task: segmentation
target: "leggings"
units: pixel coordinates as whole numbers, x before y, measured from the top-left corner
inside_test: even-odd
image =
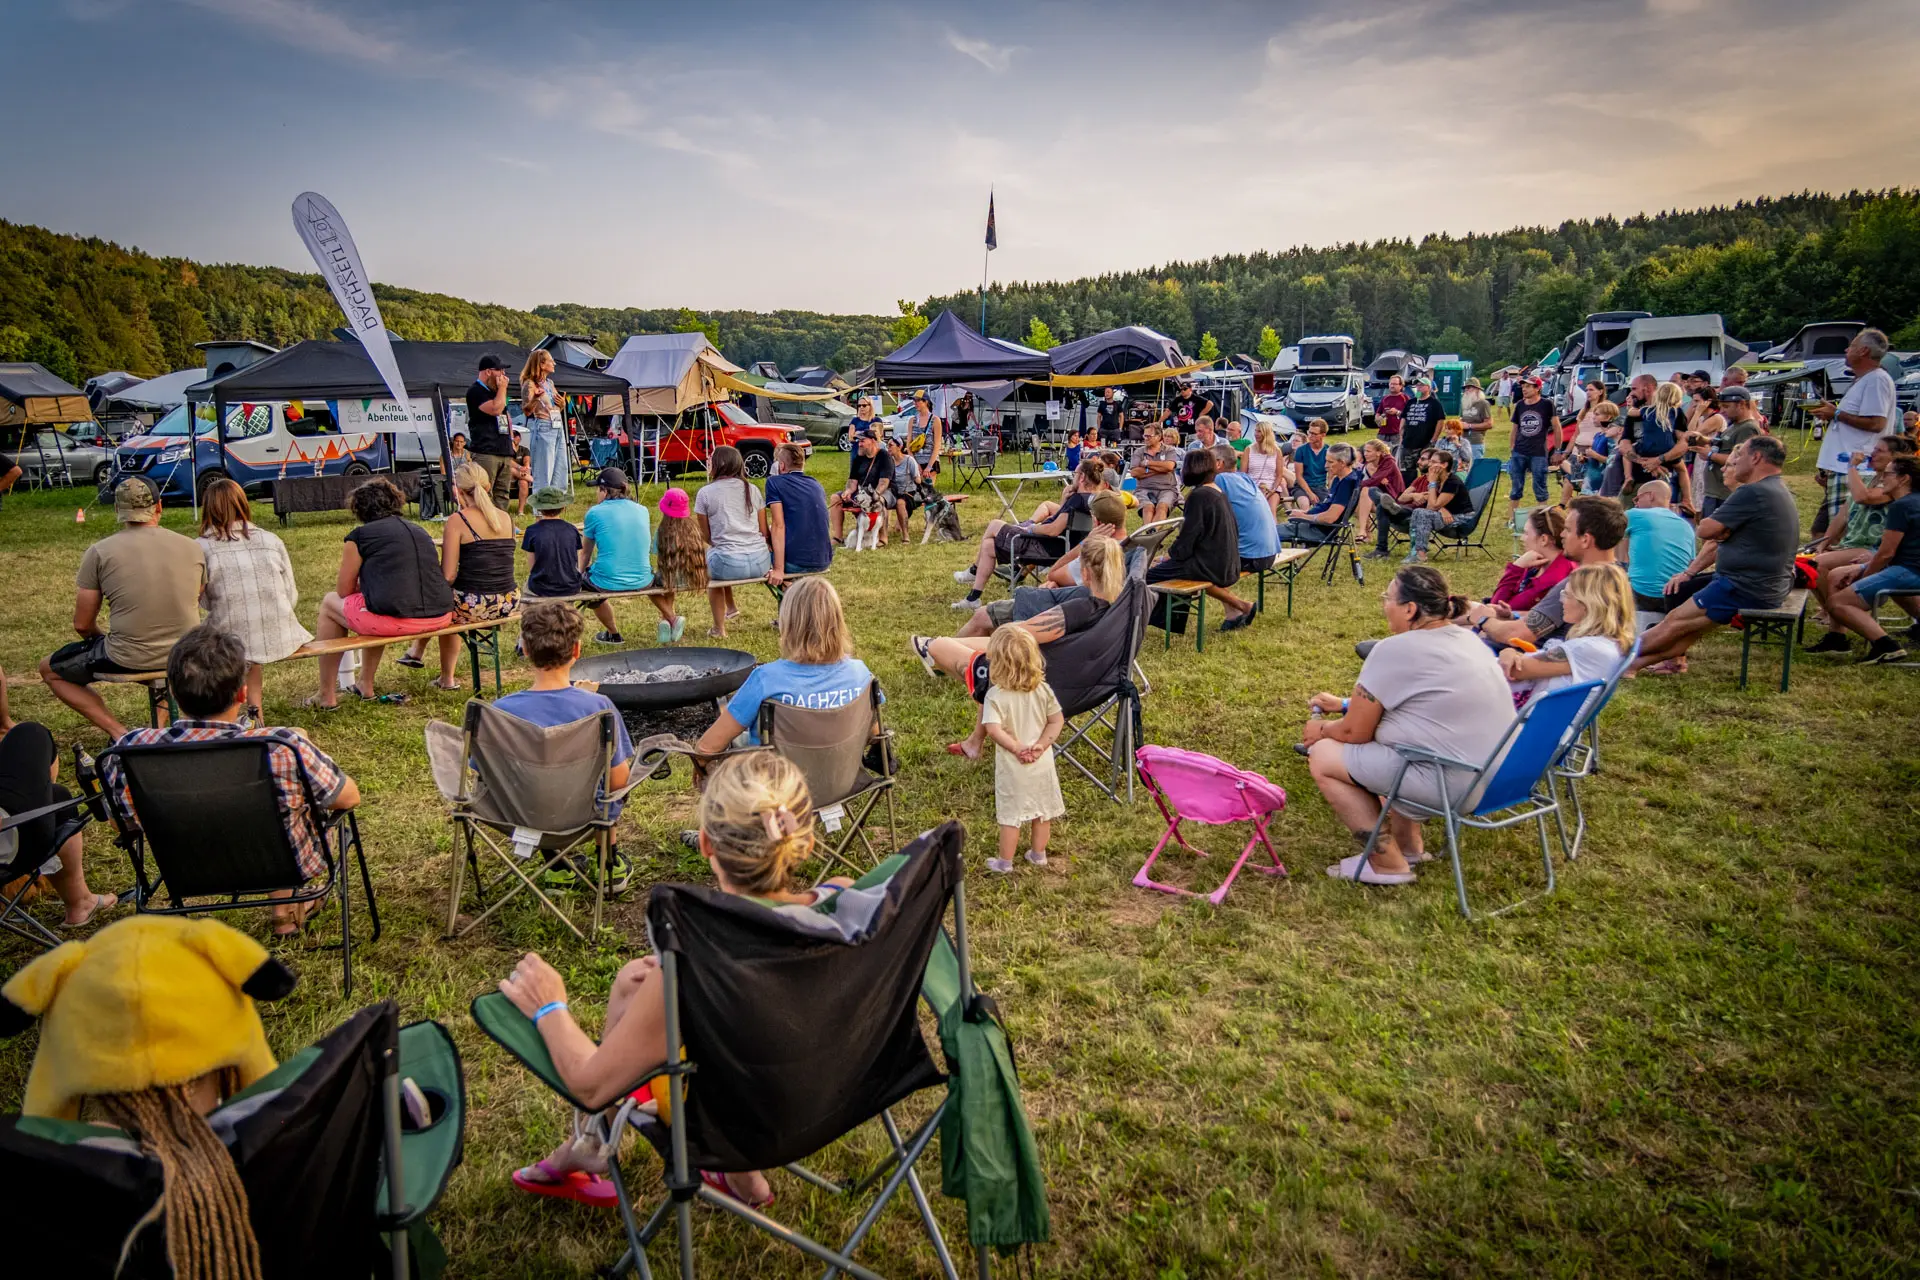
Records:
[[[20,722],[0,740],[0,808],[11,814],[20,814],[69,798],[68,789],[50,781],[51,768],[58,755],[51,733],[39,723]],[[7,878],[42,864],[55,852],[54,841],[60,815],[49,814],[18,827],[19,849],[11,868],[7,868]]]

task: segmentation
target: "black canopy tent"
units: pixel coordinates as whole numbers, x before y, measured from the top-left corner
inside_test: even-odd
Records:
[[[981,336],[945,310],[922,333],[895,352],[874,362],[875,377],[882,386],[935,385],[1000,381],[1022,378],[1046,378],[1052,370],[1046,353]]]
[[[389,399],[391,394],[369,356],[357,341],[301,341],[234,373],[187,388],[187,403],[213,401],[217,444],[224,458],[226,406],[239,401],[282,401],[300,399]],[[462,396],[476,378],[479,360],[487,354],[501,358],[509,375],[509,400],[519,398],[519,372],[531,352],[510,342],[427,342],[399,341],[392,348],[408,396],[431,398],[443,464],[448,456],[447,407],[450,396]],[[626,379],[558,362],[551,380],[562,394],[626,397]],[[197,507],[197,470],[192,482]]]

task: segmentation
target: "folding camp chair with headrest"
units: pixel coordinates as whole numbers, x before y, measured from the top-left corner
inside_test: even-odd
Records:
[[[1133,799],[1132,750],[1141,733],[1143,687],[1134,679],[1135,665],[1146,634],[1152,591],[1139,577],[1130,575],[1115,602],[1087,629],[1045,645],[1041,650],[1048,683],[1060,704],[1067,724],[1055,745],[1056,758],[1072,766],[1116,803],[1120,800],[1119,788],[1124,774],[1128,802]]]
[[[1447,529],[1436,531],[1433,536],[1438,541],[1454,545],[1463,560],[1470,549],[1477,549],[1492,559],[1494,554],[1486,542],[1486,532],[1489,522],[1489,511],[1493,507],[1501,470],[1499,459],[1482,458],[1475,460],[1466,478],[1470,509],[1464,520]]]
[[[794,763],[806,779],[815,814],[825,828],[830,842],[820,846],[827,864],[838,863],[857,873],[865,870],[846,856],[856,837],[867,853],[869,867],[883,856],[869,840],[865,824],[883,797],[887,808],[887,841],[890,847],[896,827],[894,788],[896,780],[892,735],[881,722],[881,703],[877,681],[870,684],[855,701],[832,709],[806,708],[767,700],[761,705],[757,730],[760,742]]]
[[[947,1043],[961,1022],[997,1040],[994,1006],[973,987],[966,930],[962,827],[948,823],[922,836],[822,909],[770,905],[703,887],[664,884],[653,888],[647,914],[665,997],[666,1062],[637,1073],[628,1089],[651,1077],[656,1099],[665,1075],[666,1106],[651,1115],[623,1090],[593,1121],[618,1192],[628,1251],[610,1270],[652,1276],[645,1248],[676,1217],[681,1276],[694,1276],[690,1205],[696,1199],[733,1214],[834,1268],[868,1280],[875,1274],[851,1258],[894,1193],[906,1186],[943,1275],[954,1280],[956,1271],[915,1166],[938,1130],[948,1193],[964,1182],[979,1274],[987,1274],[986,1245],[1016,1243],[1005,1234],[1005,1199],[986,1204],[988,1181],[1004,1190],[1015,1166],[1034,1164],[1031,1142],[1014,1088],[995,1120],[1013,1130],[1012,1147],[966,1153],[955,1146],[993,1140],[979,1125],[981,1107],[963,1102],[963,1093],[995,1082],[958,1076],[977,1058]],[[785,1167],[818,1188],[854,1195],[880,1189],[848,1240],[837,1249],[818,1243],[703,1183],[698,1171],[736,1173]],[[570,1093],[533,1024],[496,992],[473,1001],[476,1023],[579,1112],[595,1110]],[[873,1118],[881,1121],[891,1150],[876,1168],[852,1182],[836,1183],[797,1164]],[[638,1129],[662,1156],[668,1195],[642,1223],[634,1211],[619,1146],[629,1128]],[[903,1136],[891,1112],[911,1095],[945,1082],[949,1095],[909,1134]],[[943,1076],[926,1049],[915,1005],[922,997],[934,1008],[953,1075]],[[1027,1240],[1045,1237],[1044,1200],[1017,1223]],[[949,900],[955,915],[951,944],[942,929]]]
[[[334,1280],[381,1271],[404,1280],[413,1266],[432,1275],[445,1258],[426,1220],[462,1157],[465,1099],[460,1057],[444,1029],[432,1021],[399,1028],[393,1003],[367,1007],[209,1114],[206,1120],[228,1148],[243,1184],[264,1274],[277,1280]],[[135,1230],[162,1194],[162,1167],[122,1130],[109,1124],[13,1116],[0,1118],[0,1191],[14,1220],[56,1238],[60,1274],[159,1280],[173,1276],[159,1222]],[[402,1113],[400,1080],[411,1078],[429,1102],[429,1123],[421,1128]]]
[[[1019,532],[1011,538],[1009,559],[1006,565],[1011,585],[1017,586],[1027,579],[1038,579],[1056,562],[1080,542],[1093,530],[1093,519],[1090,511],[1077,510],[1068,514],[1064,536]]]
[[[436,720],[427,726],[426,741],[434,777],[461,839],[454,856],[446,936],[463,936],[522,892],[530,892],[582,941],[599,932],[619,804],[639,778],[637,768],[626,787],[611,788],[609,774],[618,730],[612,709],[561,726],[538,726],[475,698],[466,705],[463,731]],[[588,932],[541,886],[540,878],[558,869],[576,885],[588,882],[592,905]],[[468,872],[483,910],[462,928],[456,926]],[[504,868],[490,883],[480,870],[479,850],[490,850]],[[577,851],[591,848],[590,860]]]
[[[111,762],[123,774],[131,800],[131,813],[113,788],[103,788],[98,797],[116,827],[116,841],[128,853],[136,875],[134,902],[140,912],[171,914],[282,906],[323,900],[337,889],[341,909],[341,949],[345,994],[352,992],[349,852],[357,860],[374,942],[382,935],[378,908],[354,811],[331,811],[318,803],[306,770],[294,765],[304,802],[294,821],[309,822],[324,863],[324,877],[310,886],[301,867],[273,773],[272,738],[234,737],[209,740],[113,746],[96,759],[102,778]],[[156,905],[163,891],[169,905]]]
[[[1637,637],[1629,651],[1583,710],[1570,735],[1565,750],[1552,768],[1550,780],[1564,783],[1574,808],[1575,824],[1571,838],[1567,840],[1563,824],[1562,831],[1564,847],[1569,860],[1577,859],[1587,828],[1587,821],[1578,789],[1579,782],[1599,772],[1598,718],[1617,690],[1627,671],[1639,655],[1640,643]]]
[[[1552,814],[1564,847],[1567,841],[1563,812],[1552,777],[1553,766],[1562,759],[1589,700],[1603,687],[1599,681],[1571,685],[1530,699],[1486,760],[1475,764],[1409,745],[1395,745],[1401,761],[1363,855],[1355,864],[1355,878],[1377,843],[1393,809],[1419,819],[1442,818],[1461,911],[1472,919],[1459,848],[1460,827],[1496,830],[1530,820],[1536,823],[1546,882],[1543,891],[1481,915],[1500,915],[1555,889],[1554,868],[1545,819]],[[1410,768],[1421,767],[1435,782],[1442,803],[1436,807],[1400,795]],[[1446,769],[1469,771],[1474,775],[1455,793],[1447,778]]]
[[[1138,772],[1167,821],[1167,827],[1133,880],[1134,886],[1189,896],[1203,896],[1182,888],[1153,880],[1149,873],[1170,840],[1200,857],[1206,853],[1190,845],[1178,828],[1184,819],[1210,825],[1247,821],[1253,829],[1231,871],[1217,888],[1204,896],[1218,906],[1257,846],[1264,848],[1273,865],[1254,868],[1269,876],[1288,874],[1268,839],[1268,824],[1286,805],[1285,791],[1259,774],[1242,770],[1215,757],[1182,749],[1145,745],[1134,754]]]
[[[1295,577],[1304,575],[1316,556],[1321,558],[1320,573],[1324,583],[1331,585],[1338,571],[1340,552],[1345,552],[1356,581],[1364,581],[1364,571],[1359,560],[1352,535],[1357,498],[1333,525],[1322,527],[1324,533],[1319,542],[1290,539],[1291,524],[1286,518],[1277,522],[1281,547],[1293,546],[1306,547],[1309,551],[1308,558],[1299,562]]]

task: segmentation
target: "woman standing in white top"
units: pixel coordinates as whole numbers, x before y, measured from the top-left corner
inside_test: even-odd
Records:
[[[523,367],[520,378],[523,410],[530,435],[531,474],[530,490],[553,487],[570,492],[570,474],[565,421],[560,396],[551,382],[556,366],[552,354],[543,349],[532,351]]]
[[[286,547],[276,535],[251,524],[250,506],[241,485],[223,477],[211,482],[203,492],[199,544],[204,554],[207,576],[201,599],[208,612],[206,622],[241,639],[248,663],[246,681],[248,711],[255,723],[262,723],[263,665],[287,657],[313,638],[296,617],[298,591]]]
[[[1263,422],[1256,427],[1253,440],[1242,457],[1242,468],[1256,484],[1269,506],[1277,516],[1283,493],[1279,483],[1281,453],[1273,426]]]
[[[764,497],[745,475],[743,454],[731,445],[714,449],[709,465],[710,482],[698,489],[693,509],[710,543],[707,557],[709,582],[764,578],[772,569]],[[714,624],[708,635],[725,639],[725,623],[738,614],[731,587],[709,587],[708,594]]]

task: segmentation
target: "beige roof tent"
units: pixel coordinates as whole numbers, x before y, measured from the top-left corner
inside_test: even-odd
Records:
[[[713,401],[729,399],[726,380],[743,369],[725,358],[702,332],[629,336],[603,372],[628,381],[627,412],[671,416]]]
[[[52,373],[40,364],[28,362],[0,363],[0,427],[17,427],[91,421],[94,415],[85,393]]]

